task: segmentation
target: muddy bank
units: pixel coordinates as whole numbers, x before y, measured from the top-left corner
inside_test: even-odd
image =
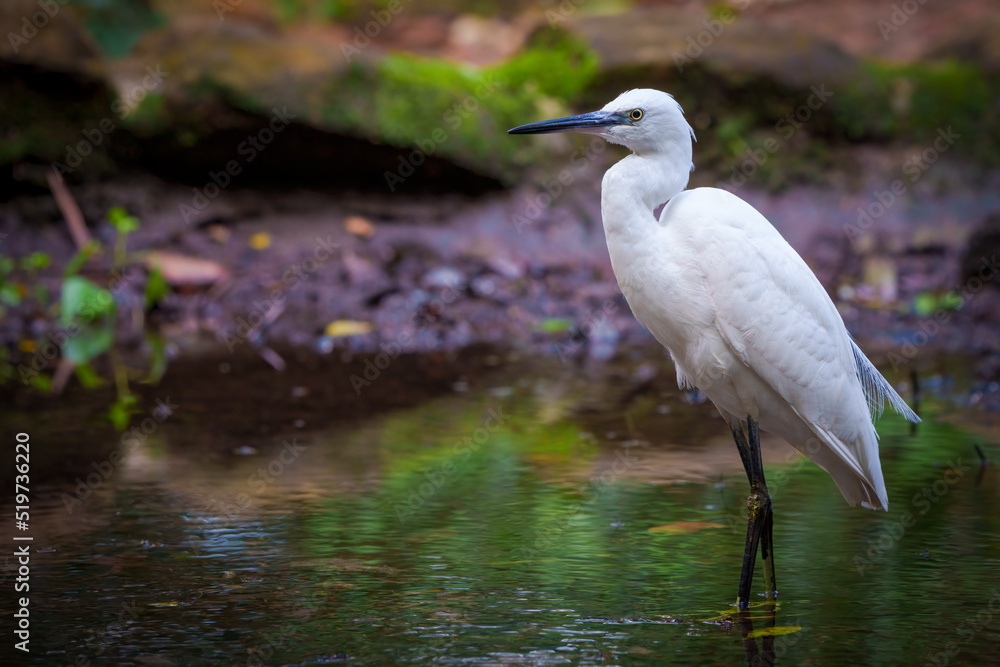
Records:
[[[133,376],[142,377],[156,346],[166,359],[202,354],[255,352],[262,362],[280,370],[285,364],[275,345],[286,345],[318,355],[380,353],[393,357],[408,353],[451,352],[479,343],[571,359],[608,360],[648,345],[652,339],[631,314],[618,289],[608,259],[599,210],[599,177],[619,152],[602,148],[575,170],[573,183],[556,191],[551,182],[474,198],[456,195],[392,198],[299,191],[225,190],[192,217],[185,213],[194,191],[144,175],[71,189],[94,236],[110,248],[115,241],[106,211],[120,205],[140,220],[140,228],[129,237],[129,249],[137,259],[152,251],[206,264],[215,270],[203,284],[184,284],[182,275],[145,318],[142,295],[149,275],[148,264],[138,260],[113,273],[109,251],[92,259],[83,272],[97,285],[108,289],[118,305],[116,346]],[[982,379],[996,379],[1000,296],[993,266],[996,241],[984,219],[999,208],[995,175],[981,178],[982,186],[965,185],[961,164],[942,165],[881,209],[893,171],[867,173],[869,187],[850,192],[812,187],[790,188],[776,195],[747,186],[737,192],[760,209],[810,264],[838,304],[850,331],[879,363],[902,371],[919,357],[947,351],[975,355]],[[0,231],[5,255],[17,257],[44,250],[53,264],[37,274],[38,283],[57,296],[64,266],[76,250],[51,196],[22,197],[0,206]],[[62,329],[52,315],[54,305],[26,298],[19,308],[9,309],[0,327],[10,366],[52,374]],[[7,380],[24,387],[17,373]],[[182,263],[177,272],[194,270]]]

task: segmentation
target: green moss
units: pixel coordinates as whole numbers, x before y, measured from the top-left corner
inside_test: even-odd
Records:
[[[992,163],[1000,161],[997,151],[1000,128],[996,102],[1000,96],[1000,81],[988,78],[977,64],[954,61],[932,63],[896,64],[873,61],[863,63],[862,74],[834,99],[836,120],[851,140],[898,140],[921,142],[933,140],[939,130],[951,127],[961,137],[956,149]]]
[[[157,91],[146,94],[136,107],[122,119],[122,125],[137,134],[153,134],[166,130],[170,122],[165,109],[165,96]]]
[[[138,39],[148,30],[164,25],[165,21],[164,17],[149,6],[147,2],[132,0],[74,0],[73,4],[80,7],[87,28],[102,52],[108,57],[115,58],[127,55]]]
[[[516,168],[530,158],[519,143],[507,141],[506,130],[515,125],[536,119],[542,106],[562,108],[585,88],[596,71],[597,57],[581,44],[561,36],[547,36],[543,43],[534,44],[517,56],[496,66],[481,69],[440,59],[422,58],[406,54],[393,54],[381,61],[374,73],[374,98],[369,91],[371,74],[359,67],[331,88],[329,102],[324,108],[324,120],[335,128],[378,139],[402,147],[415,147],[504,179],[513,179]]]

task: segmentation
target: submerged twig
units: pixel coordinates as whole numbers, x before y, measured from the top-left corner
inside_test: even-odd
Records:
[[[74,363],[65,358],[60,358],[53,375],[50,387],[53,394],[62,394],[69,379],[76,367]]]
[[[47,179],[57,205],[65,220],[78,250],[83,248],[90,242],[91,238],[82,213],[77,203],[66,186],[61,174],[53,166],[47,173]]]

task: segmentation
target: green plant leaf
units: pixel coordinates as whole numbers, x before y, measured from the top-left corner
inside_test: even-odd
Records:
[[[102,384],[102,380],[89,364],[84,363],[76,365],[75,372],[78,380],[85,388],[90,389],[98,387]]]
[[[159,268],[154,267],[149,274],[146,285],[144,297],[145,309],[148,311],[164,297],[169,293],[169,287],[163,276]]]
[[[35,271],[46,268],[51,264],[51,258],[47,253],[39,252],[33,252],[21,260],[21,266],[25,269]]]
[[[572,326],[572,321],[564,318],[549,318],[542,321],[538,326],[539,330],[546,333],[558,333],[568,331]]]
[[[88,280],[79,276],[69,276],[63,283],[60,306],[60,324],[68,329],[70,335],[62,349],[63,357],[76,364],[84,364],[108,350],[114,342],[116,306],[113,298],[108,290],[101,289]]]
[[[109,409],[108,416],[116,430],[123,431],[128,425],[131,416],[135,411],[137,400],[135,395],[127,394],[119,397]]]
[[[63,281],[61,297],[60,325],[69,326],[73,324],[88,323],[101,317],[114,314],[116,309],[113,297],[109,291],[101,288],[85,278],[78,276],[70,276]]]
[[[76,275],[91,256],[100,250],[101,246],[99,242],[91,240],[72,257],[65,268],[64,273],[65,277]]]
[[[147,343],[150,348],[150,368],[148,376],[143,381],[144,383],[157,384],[165,373],[167,363],[166,344],[165,340],[158,334],[151,332],[147,336]]]
[[[107,217],[109,221],[115,228],[118,233],[127,234],[137,230],[139,227],[139,221],[136,217],[129,215],[123,207],[114,207],[109,210]]]
[[[7,283],[0,284],[0,302],[12,306],[16,306],[20,304],[21,300],[20,294],[16,284],[7,282]]]

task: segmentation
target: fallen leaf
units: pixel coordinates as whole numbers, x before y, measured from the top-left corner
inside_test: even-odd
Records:
[[[371,322],[346,320],[337,320],[328,324],[325,329],[325,334],[332,338],[367,334],[372,332],[374,328]]]
[[[207,227],[206,230],[207,235],[215,242],[219,244],[225,244],[229,239],[231,235],[230,229],[223,225],[219,224],[212,224]]]
[[[262,250],[270,247],[272,240],[270,234],[263,232],[259,232],[251,235],[249,242],[250,247],[256,250]]]
[[[228,271],[220,264],[210,260],[167,252],[151,251],[143,255],[143,261],[149,269],[158,269],[168,284],[173,285],[208,285],[213,284],[228,276]]]
[[[651,527],[648,532],[672,534],[683,534],[695,532],[706,529],[711,529],[726,528],[726,526],[721,524],[711,522],[699,521],[683,521],[665,525]]]
[[[374,224],[365,218],[358,216],[348,216],[344,222],[345,229],[350,233],[363,238],[369,238],[373,236],[375,232]]]
[[[537,329],[545,333],[557,333],[567,331],[572,327],[572,321],[564,318],[549,318],[542,321],[537,327]]]
[[[801,626],[775,626],[752,631],[748,633],[747,638],[753,638],[771,636],[777,636],[795,633],[803,629]]]

